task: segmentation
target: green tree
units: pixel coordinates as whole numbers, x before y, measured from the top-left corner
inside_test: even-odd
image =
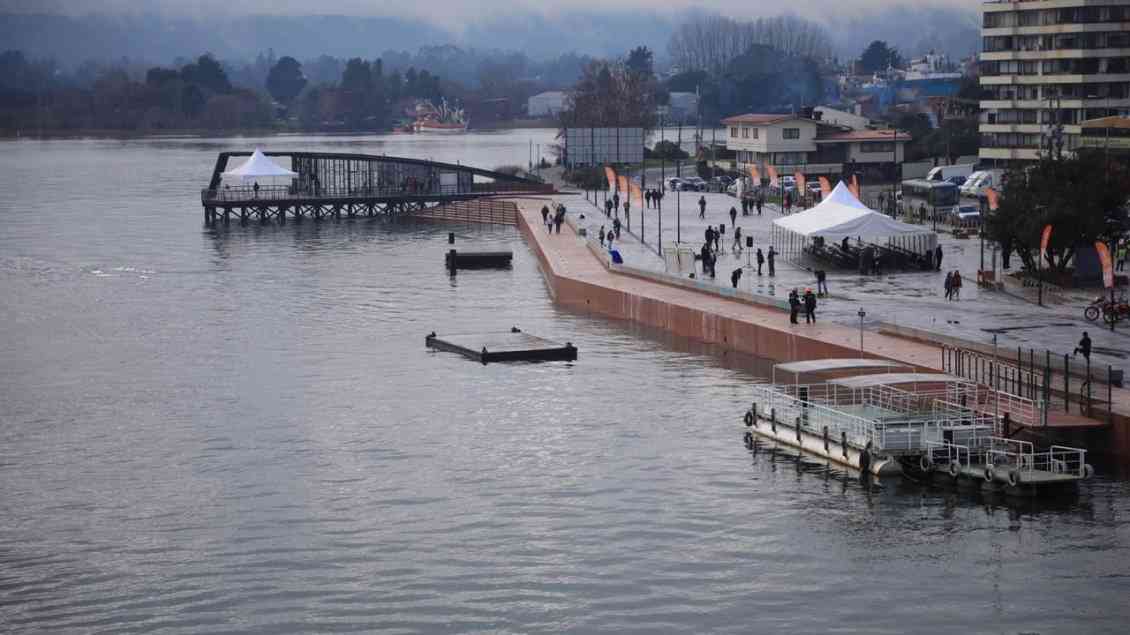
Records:
[[[268,90],[274,99],[282,104],[289,105],[301,92],[308,82],[303,72],[301,65],[297,60],[289,56],[284,56],[278,60],[268,73],[266,84]]]
[[[860,57],[860,70],[864,73],[872,73],[885,70],[889,67],[902,67],[902,60],[897,50],[889,45],[884,41],[876,40],[871,42]]]
[[[1051,268],[1062,273],[1067,269],[1078,247],[1092,245],[1095,241],[1112,242],[1124,232],[1125,207],[1130,186],[1130,169],[1125,162],[1109,161],[1102,152],[1080,151],[1076,156],[1061,160],[1044,159],[1030,166],[1012,169],[1007,172],[998,210],[989,214],[986,220],[987,235],[1002,245],[1006,251],[1015,250],[1028,270],[1035,270],[1041,235],[1044,227],[1049,224],[1053,226],[1047,263],[1041,268]]]
[[[640,46],[631,50],[628,55],[625,64],[626,68],[631,72],[646,77],[650,77],[654,76],[654,55],[652,51],[645,46]]]
[[[372,81],[371,67],[370,63],[359,58],[353,58],[348,61],[344,70],[340,85],[342,114],[347,125],[352,128],[361,128],[371,111]]]
[[[187,83],[194,84],[217,94],[226,94],[232,91],[232,86],[222,66],[208,53],[199,57],[196,62],[184,66],[181,71],[181,76]]]

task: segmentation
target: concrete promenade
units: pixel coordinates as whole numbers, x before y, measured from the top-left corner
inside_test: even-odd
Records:
[[[593,250],[591,244],[567,223],[560,234],[548,234],[541,222],[540,207],[561,200],[571,209],[570,222],[588,228],[605,220],[602,215],[597,218],[578,195],[514,199],[518,207],[518,225],[541,263],[552,296],[560,304],[612,318],[629,320],[678,335],[726,347],[765,359],[784,361],[832,357],[860,357],[860,329],[825,319],[814,325],[798,324],[789,324],[787,312],[760,302],[727,296],[719,290],[712,292],[679,287],[673,282],[658,281],[610,269]],[[887,358],[924,370],[941,371],[941,349],[936,344],[865,330],[862,356]],[[1130,414],[1130,390],[1114,390],[1114,426],[1104,444],[1107,449],[1124,457],[1130,456],[1130,428],[1126,415]],[[1053,410],[1051,416],[1073,422],[1078,416],[1061,416]],[[1106,419],[1105,411],[1094,413],[1099,420]],[[636,247],[642,255],[647,247]],[[578,219],[582,209],[586,219]]]

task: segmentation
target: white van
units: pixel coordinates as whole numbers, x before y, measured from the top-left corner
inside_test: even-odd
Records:
[[[968,177],[973,173],[974,164],[964,164],[962,165],[938,166],[931,169],[927,174],[925,179],[931,181],[945,181],[957,176]]]
[[[978,198],[989,188],[994,188],[999,191],[1004,173],[1004,170],[998,169],[991,169],[974,172],[960,188],[961,195],[967,197]]]

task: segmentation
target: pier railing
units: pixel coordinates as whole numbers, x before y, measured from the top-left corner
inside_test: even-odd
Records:
[[[263,185],[256,189],[252,186],[226,186],[214,189],[201,190],[202,203],[210,205],[230,203],[268,204],[272,202],[300,202],[304,200],[346,200],[353,199],[361,201],[377,198],[400,197],[410,198],[415,197],[429,198],[438,197],[480,196],[498,194],[541,194],[553,192],[553,184],[495,182],[472,183],[470,188],[458,185],[441,185],[427,186],[423,185],[358,187],[346,189],[312,187],[300,188],[293,185]]]

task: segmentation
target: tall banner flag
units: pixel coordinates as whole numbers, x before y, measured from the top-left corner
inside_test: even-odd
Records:
[[[1046,262],[1048,246],[1052,232],[1052,225],[1048,224],[1043,228],[1040,244],[1040,252],[1039,250],[1040,261],[1039,266],[1043,268],[1043,262]]]
[[[609,166],[605,166],[605,172],[609,185],[609,190],[616,190],[616,174],[614,170]]]
[[[821,175],[818,179],[820,186],[822,197],[828,196],[831,192],[832,188],[828,179]]]
[[[630,190],[629,190],[627,178],[623,174],[618,176],[619,187],[619,191],[626,199],[629,195]]]
[[[803,195],[807,194],[806,185],[806,181],[805,176],[801,171],[797,171],[794,176],[796,180],[798,190],[798,194]]]
[[[774,166],[768,164],[767,169],[770,180],[770,187],[778,187],[779,183],[778,174]]]
[[[1108,246],[1104,243],[1100,241],[1096,241],[1094,245],[1099,257],[1102,268],[1104,288],[1111,289],[1114,285],[1114,275],[1113,264],[1110,252]]]
[[[861,195],[858,181],[857,176],[853,173],[851,185],[850,184],[849,188],[857,199],[861,199]]]
[[[998,193],[992,187],[986,189],[986,195],[990,211],[997,211],[999,208],[999,197]]]
[[[761,187],[761,176],[759,171],[756,165],[750,165],[750,174],[753,181],[753,185],[756,187]]]
[[[633,181],[632,180],[629,184],[634,202],[637,207],[642,209],[644,206],[644,198],[640,186]]]

